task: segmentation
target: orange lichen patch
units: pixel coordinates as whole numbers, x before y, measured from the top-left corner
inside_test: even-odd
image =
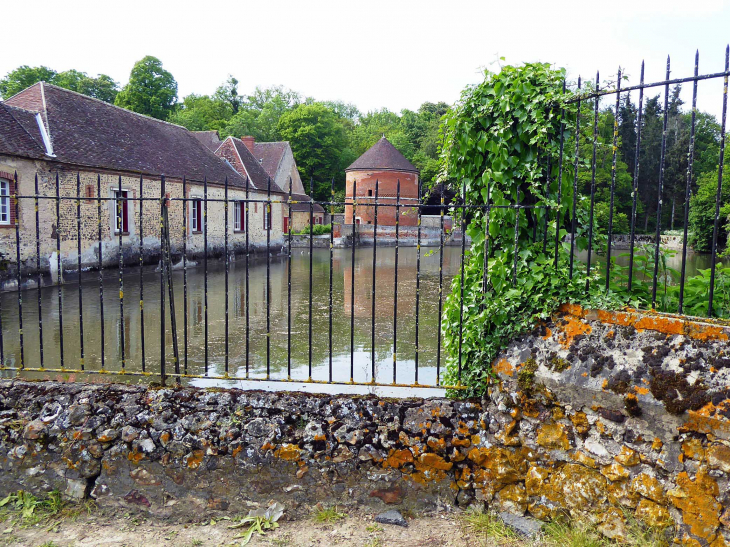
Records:
[[[719,469],[725,473],[730,473],[730,447],[722,444],[715,444],[708,448],[706,452],[707,456],[707,461],[710,467],[714,469]]]
[[[700,467],[693,482],[685,471],[678,474],[676,481],[679,487],[669,491],[667,495],[672,504],[682,512],[684,523],[690,526],[690,532],[696,536],[705,539],[714,539],[714,534],[719,524],[719,518],[722,507],[714,498],[719,495],[719,489],[716,481],[707,474],[704,468]]]
[[[493,365],[492,370],[496,373],[501,373],[507,376],[512,377],[515,371],[515,367],[505,359],[500,359],[497,363]]]
[[[132,462],[135,463],[139,463],[143,458],[144,460],[144,454],[136,451],[133,451],[128,453],[127,459]]]
[[[184,465],[192,470],[199,468],[203,460],[204,454],[203,450],[194,450],[184,458]]]
[[[453,467],[453,463],[445,461],[443,457],[433,453],[423,453],[415,462],[415,466],[418,471],[434,471],[438,470],[443,471],[448,471]]]
[[[688,416],[686,423],[678,429],[681,432],[695,432],[709,434],[720,435],[723,437],[730,437],[730,421],[723,418],[716,418],[711,415],[715,408],[711,403],[707,403],[709,404],[697,411],[687,410]]]
[[[705,452],[701,442],[697,438],[692,438],[682,444],[682,451],[686,457],[696,460],[701,460],[704,458]]]
[[[663,447],[663,443],[661,439],[657,437],[653,440],[651,448],[658,451],[659,450]]]
[[[609,484],[607,488],[609,502],[614,505],[621,505],[629,507],[635,507],[640,497],[630,490],[629,480],[621,480]]]
[[[589,334],[592,330],[592,327],[588,324],[572,316],[566,316],[559,335],[559,341],[563,347],[568,348],[572,345],[576,336]]]
[[[234,448],[231,454],[234,459],[243,449],[243,447],[241,446],[236,446],[238,447]]]
[[[640,462],[639,454],[634,450],[624,445],[621,449],[620,453],[614,457],[615,461],[622,465],[630,467],[639,464]]]
[[[301,451],[298,446],[292,444],[284,444],[274,452],[274,456],[280,459],[287,461],[298,461],[301,457]]]
[[[587,455],[583,451],[578,451],[573,454],[573,459],[578,462],[588,467],[593,468],[597,467],[595,459]]]
[[[571,415],[570,419],[574,426],[577,432],[582,435],[589,431],[590,427],[586,414],[582,411],[578,411]]]
[[[552,416],[553,420],[557,421],[563,419],[565,416],[564,410],[562,408],[555,406],[557,407],[553,407],[552,412]]]
[[[687,322],[688,331],[687,334],[692,338],[702,341],[718,340],[723,341],[727,341],[729,337],[726,329],[719,326],[693,322]]]
[[[576,304],[562,304],[558,309],[559,312],[569,314],[578,317],[584,317],[585,313],[583,309],[580,305]]]
[[[608,386],[608,380],[607,378],[603,380],[601,388],[605,390]]]
[[[538,429],[537,444],[546,448],[556,448],[566,450],[570,449],[570,442],[566,434],[564,426],[561,424],[544,424]]]
[[[703,547],[702,543],[686,534],[685,534],[680,541],[675,539],[675,541],[684,547]]]
[[[549,476],[549,471],[545,468],[537,466],[531,466],[528,470],[525,479],[525,486],[527,495],[532,496],[540,495],[544,482]]]
[[[636,508],[635,516],[649,526],[658,529],[662,529],[672,524],[672,520],[668,510],[654,502],[643,498],[638,504]]]
[[[480,435],[476,434],[475,434],[471,436],[471,442],[473,445],[477,445],[481,443],[481,439]]]
[[[261,451],[266,451],[275,449],[275,446],[269,442],[267,440],[261,447]]]
[[[657,331],[666,334],[679,335],[684,334],[685,330],[683,321],[676,319],[668,318],[660,316],[648,315],[644,315],[635,322],[633,326],[637,329]]]
[[[455,446],[463,447],[467,447],[467,448],[471,446],[471,440],[467,438],[465,439],[454,438],[451,443]]]
[[[578,511],[584,510],[601,505],[607,499],[607,479],[596,471],[578,464],[567,463],[559,471],[551,474],[549,485],[545,487],[544,494],[547,499]]]
[[[462,421],[459,421],[457,431],[458,434],[464,436],[469,436],[471,433],[470,429],[468,425]]]
[[[483,469],[483,473],[475,473],[475,475],[479,475],[482,481],[496,481],[503,484],[506,484],[519,481],[522,476],[514,464],[516,459],[513,453],[507,449],[498,447],[486,448],[481,448],[474,448],[469,452],[468,456],[475,464]]]
[[[636,393],[640,395],[645,395],[649,394],[650,390],[649,389],[644,387],[634,386],[634,388],[633,388]]]
[[[399,468],[408,463],[414,463],[413,455],[411,451],[407,449],[391,449],[388,456],[385,461],[383,465],[386,469],[390,467],[395,468]]]
[[[645,473],[640,473],[631,481],[631,491],[660,504],[665,504],[666,500],[663,486],[657,479]]]
[[[435,452],[443,452],[446,447],[446,441],[442,438],[428,438],[427,443],[428,447],[432,449]]]
[[[296,476],[299,480],[307,474],[309,469],[308,466],[304,465],[297,470],[296,475]]]
[[[601,468],[601,474],[603,475],[611,481],[616,481],[628,478],[630,475],[630,471],[625,467],[617,463],[612,464],[608,465]]]
[[[564,305],[559,308],[560,313],[571,315],[578,318],[595,318],[605,324],[612,324],[622,326],[632,326],[639,330],[652,330],[669,335],[682,334],[701,341],[717,340],[725,341],[730,339],[730,327],[722,323],[706,321],[702,323],[690,320],[683,317],[653,312],[639,312],[628,308],[624,311],[586,310],[576,305]]]
[[[522,513],[527,510],[527,496],[525,492],[525,487],[519,483],[513,483],[501,489],[498,494],[500,503],[504,509],[513,508]]]

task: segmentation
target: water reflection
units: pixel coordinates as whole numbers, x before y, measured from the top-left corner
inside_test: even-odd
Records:
[[[266,263],[259,260],[249,268],[248,360],[246,354],[246,278],[245,259],[240,257],[229,266],[229,375],[245,377],[247,369],[252,377],[266,377]],[[117,271],[109,270],[104,275],[104,318],[100,311],[98,273],[90,272],[82,278],[85,369],[96,372],[101,369],[101,323],[104,327],[104,370],[120,370],[122,333]],[[375,335],[376,379],[380,382],[393,382],[392,360],[395,257],[393,248],[378,248],[375,272]],[[333,259],[332,380],[349,382],[351,357],[350,338],[351,302],[350,284],[353,273],[350,249],[335,249]],[[399,249],[398,283],[397,378],[399,383],[412,383],[415,378],[415,314],[416,248]],[[363,383],[371,380],[372,249],[362,248],[355,252],[354,337],[354,380]],[[309,254],[307,249],[293,249],[291,307],[292,311],[291,378],[307,380],[309,364]],[[438,319],[438,251],[430,256],[422,250],[421,271],[419,383],[435,384]],[[315,249],[312,258],[312,379],[329,380],[329,249]],[[287,378],[287,258],[272,258],[270,269],[270,367],[272,379]],[[210,261],[208,276],[208,370],[211,375],[225,374],[225,302],[223,262]],[[188,327],[187,364],[189,373],[203,374],[205,358],[205,307],[203,270],[201,266],[188,269],[187,308]],[[124,349],[127,371],[142,371],[143,364],[140,310],[140,269],[128,268],[124,275]],[[144,294],[144,365],[147,371],[158,373],[160,364],[160,274],[146,267],[142,274]],[[78,286],[72,282],[62,287],[63,325],[63,357],[66,368],[79,368],[80,357]],[[60,338],[57,287],[41,288],[42,305],[44,364],[48,369],[60,367]],[[6,366],[19,366],[20,349],[17,328],[17,293],[1,294],[3,341]],[[40,367],[37,291],[23,291],[25,366]],[[183,360],[183,271],[174,271],[173,275],[178,338]],[[444,285],[447,289],[460,261],[459,247],[444,250]],[[168,371],[173,367],[172,335],[168,307],[164,342]],[[221,381],[189,380],[196,385],[222,385]],[[59,378],[57,374],[25,373],[29,376]]]

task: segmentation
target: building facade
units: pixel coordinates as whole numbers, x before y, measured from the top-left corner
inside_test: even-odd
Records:
[[[395,226],[397,221],[401,226],[416,226],[418,221],[418,211],[416,206],[419,202],[419,171],[383,136],[378,142],[369,149],[346,169],[346,200],[344,220],[345,224],[353,224],[353,196],[355,203],[354,219],[356,224],[367,225],[375,223],[375,208],[373,204],[377,196],[378,201],[377,214],[377,222],[379,226]],[[399,198],[401,207],[394,207]]]
[[[242,252],[247,243],[253,250],[266,247],[267,235],[271,248],[284,245],[282,206],[273,203],[267,216],[267,188],[250,177],[241,176],[230,164],[213,154],[188,129],[119,108],[83,95],[41,82],[0,103],[0,252],[4,261],[17,264],[16,243],[20,240],[20,261],[24,271],[49,268],[58,248],[65,268],[77,269],[80,242],[82,267],[96,267],[100,258],[105,265],[118,264],[120,253],[125,263],[138,260],[141,248],[146,261],[159,259],[161,202],[167,206],[171,244],[176,254],[185,246],[192,257],[203,252],[206,237],[210,254],[222,253],[227,230],[230,252]],[[224,199],[227,187],[229,201],[227,226]]]

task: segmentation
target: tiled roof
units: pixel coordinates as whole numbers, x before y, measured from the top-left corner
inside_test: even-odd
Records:
[[[410,163],[385,137],[381,137],[377,142],[346,169],[346,171],[355,170],[389,170],[411,172],[418,172],[417,168]]]
[[[291,208],[293,212],[302,212],[300,211],[308,212],[310,211],[310,207],[309,203],[311,200],[309,196],[305,194],[292,194],[292,201],[302,201],[307,203],[300,203],[292,204]],[[313,213],[325,213],[324,208],[320,205],[315,203],[312,208]],[[288,200],[288,193],[287,198]]]
[[[57,161],[74,165],[116,170],[157,176],[163,174],[174,177],[186,176],[189,180],[202,181],[205,176],[211,182],[223,183],[227,176],[230,185],[242,187],[245,181],[238,173],[207,148],[186,128],[132,112],[74,92],[41,82],[30,87],[6,101],[6,105],[33,110],[33,106],[45,105],[43,112]],[[17,154],[32,156],[37,148],[27,143]]]
[[[193,135],[207,148],[213,152],[220,146],[221,142],[217,129],[211,131],[192,131]]]
[[[231,141],[233,142],[254,187],[263,191],[267,191],[270,180],[271,187],[271,191],[277,193],[282,193],[283,191],[275,182],[264,169],[261,164],[257,161],[243,142],[239,139],[234,137],[230,137]]]
[[[35,113],[11,107],[5,103],[0,103],[0,153],[12,155],[20,155],[35,158],[45,158],[45,149],[38,125],[35,117]]]
[[[276,177],[278,167],[284,154],[289,146],[288,142],[255,142],[253,155],[272,179]]]

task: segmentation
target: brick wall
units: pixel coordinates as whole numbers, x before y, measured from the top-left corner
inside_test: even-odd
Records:
[[[401,205],[418,204],[418,177],[416,173],[412,173],[393,171],[348,171],[346,175],[346,200],[351,201],[354,183],[356,180],[356,218],[360,219],[360,224],[375,224],[375,207],[367,204],[374,202],[376,181],[378,185],[378,203],[383,205],[378,205],[378,224],[385,226],[394,226],[396,221],[396,207],[388,207],[395,204],[396,200],[398,180],[400,180],[400,193]],[[417,226],[417,209],[413,207],[401,207],[399,223],[403,226]],[[345,216],[346,222],[352,223],[352,205],[345,205]]]

